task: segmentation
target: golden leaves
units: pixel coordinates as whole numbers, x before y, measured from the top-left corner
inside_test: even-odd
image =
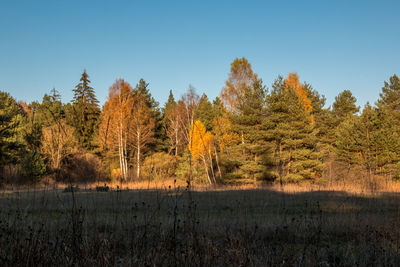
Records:
[[[206,129],[204,125],[199,121],[201,120],[196,120],[192,126],[192,128],[189,133],[190,139],[190,143],[189,141],[188,147],[194,159],[199,159],[199,157],[205,158],[207,154],[213,154],[214,148],[214,137],[210,132],[206,131]]]
[[[304,107],[305,111],[310,114],[311,114],[312,110],[312,103],[310,99],[308,98],[306,89],[305,91],[300,81],[299,77],[297,73],[289,73],[286,79],[285,78],[286,90],[291,89],[295,91],[299,98],[300,102]],[[311,117],[311,122],[314,123],[314,119],[312,115],[310,115]]]

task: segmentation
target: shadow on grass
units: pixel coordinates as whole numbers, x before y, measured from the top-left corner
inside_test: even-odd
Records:
[[[310,266],[333,265],[396,265],[400,264],[399,249],[400,240],[399,221],[400,194],[357,195],[334,191],[320,191],[296,193],[288,193],[265,189],[252,190],[196,191],[189,192],[179,188],[170,190],[130,190],[99,192],[85,190],[63,193],[59,191],[34,191],[2,194],[0,200],[0,245],[3,249],[0,253],[0,262],[4,265],[35,265],[39,264],[76,265],[88,264],[95,265],[156,265],[160,266],[183,265],[301,265]]]

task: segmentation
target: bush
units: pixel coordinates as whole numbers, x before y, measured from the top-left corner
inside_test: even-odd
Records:
[[[183,180],[187,180],[189,178],[190,172],[192,177],[191,178],[193,182],[198,183],[208,183],[207,175],[204,169],[204,167],[199,164],[194,160],[192,160],[192,166],[190,166],[190,153],[187,149],[181,158],[180,158],[178,166],[176,171],[176,175],[179,179]]]
[[[96,186],[96,191],[99,192],[108,192],[109,190],[109,185],[108,187],[105,183],[104,186]]]
[[[22,164],[21,173],[24,178],[25,181],[35,183],[39,182],[42,178],[46,171],[46,167],[42,158],[41,154],[35,151],[28,151],[25,156]]]
[[[164,152],[160,152],[151,155],[146,158],[142,166],[142,174],[143,178],[147,179],[156,180],[165,179],[174,176],[177,168],[178,162],[177,157],[168,154]]]
[[[69,185],[68,187],[64,188],[63,192],[66,193],[72,192],[76,192],[80,190],[80,188],[76,185],[77,186]]]
[[[76,154],[74,155],[64,163],[60,171],[60,180],[65,182],[82,183],[102,181],[106,181],[109,180],[109,176],[105,166],[102,162],[98,157],[94,155],[89,153],[83,154]]]

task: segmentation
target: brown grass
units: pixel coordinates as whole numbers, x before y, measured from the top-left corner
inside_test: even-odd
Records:
[[[160,190],[138,190],[139,185],[151,189],[150,185],[161,186],[156,183],[130,184],[136,190],[121,188],[105,192],[96,192],[93,187],[63,194],[61,189],[6,191],[0,192],[0,266],[74,265],[167,266],[349,266],[398,266],[400,262],[400,196],[395,193],[348,193],[341,191],[324,191],[320,188],[285,186],[282,192],[280,187],[274,186],[270,189],[235,187],[213,188],[209,190],[199,187],[194,191],[187,191],[185,185],[171,180],[172,184],[163,183]]]

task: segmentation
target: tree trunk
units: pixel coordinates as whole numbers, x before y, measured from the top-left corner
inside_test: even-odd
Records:
[[[216,184],[216,180],[213,168],[212,159],[211,152],[209,148],[208,151],[208,152],[210,164],[212,177],[215,184]]]
[[[203,160],[205,170],[207,175],[208,180],[211,186],[212,182],[210,178],[207,165],[204,157],[202,157],[202,162]]]
[[[221,170],[219,165],[219,161],[217,151],[215,145],[214,147],[216,159],[216,162],[220,178],[221,182],[222,180],[222,175]]]
[[[119,135],[118,140],[118,150],[119,158],[120,166],[120,170],[122,178],[123,178],[123,170],[124,172],[123,168],[122,155],[121,140]]]
[[[280,182],[280,186],[282,190],[283,184],[282,178],[283,174],[282,166],[283,164],[281,156],[283,148],[282,149],[282,144],[283,143],[279,142],[279,158],[278,171]]]
[[[175,132],[175,156],[178,156],[178,147],[179,143],[178,136],[178,130],[176,127]]]
[[[140,155],[141,151],[140,144],[140,132],[138,132],[137,135],[137,179],[141,178],[140,177]]]

